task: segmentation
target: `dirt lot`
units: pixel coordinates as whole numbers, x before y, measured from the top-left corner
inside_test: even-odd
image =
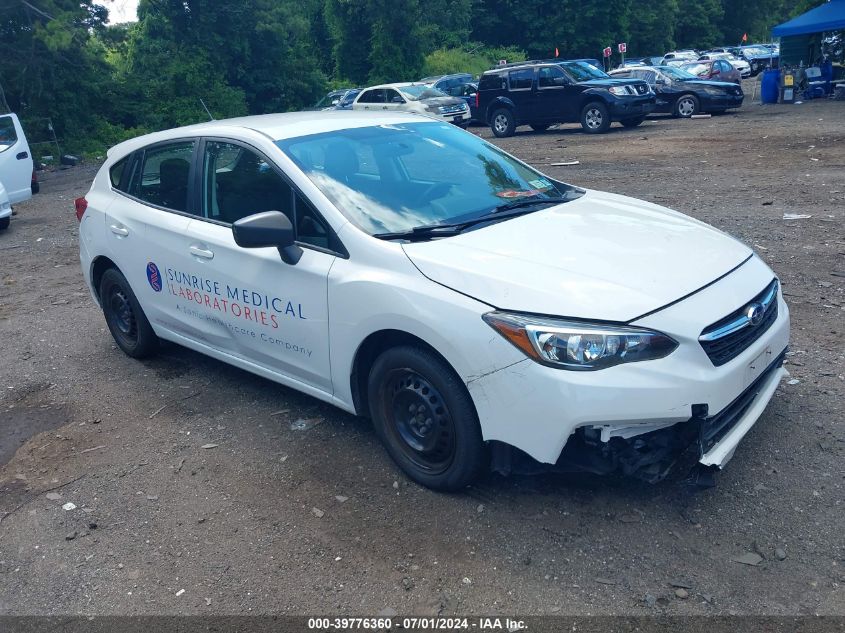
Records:
[[[375,614],[389,608],[404,614],[845,614],[845,421],[843,417],[845,312],[845,103],[812,102],[797,106],[746,105],[740,113],[697,120],[654,119],[631,131],[615,126],[607,136],[590,137],[569,126],[540,134],[524,132],[499,144],[558,179],[669,205],[732,233],[754,247],[780,275],[793,316],[791,375],[713,488],[693,495],[675,480],[652,486],[631,481],[587,476],[492,477],[461,495],[436,494],[408,482],[385,456],[368,424],[307,397],[178,347],[169,345],[157,359],[140,363],[118,352],[80,276],[73,199],[86,191],[96,167],[82,167],[45,174],[41,194],[19,208],[10,230],[0,235],[0,493],[0,614],[241,614],[246,613]],[[754,567],[732,560],[755,551],[764,559]],[[808,219],[784,220],[784,213],[810,214]],[[572,159],[577,166],[551,166]]]

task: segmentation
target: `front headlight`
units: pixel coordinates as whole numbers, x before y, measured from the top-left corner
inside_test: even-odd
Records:
[[[619,96],[628,96],[629,94],[627,86],[614,86],[609,88],[609,92],[614,95]]]
[[[529,357],[542,364],[562,369],[588,371],[603,369],[623,363],[658,359],[667,356],[677,348],[678,344],[674,339],[662,333],[642,328],[571,321],[539,317],[497,311],[487,313],[482,316],[485,322]]]

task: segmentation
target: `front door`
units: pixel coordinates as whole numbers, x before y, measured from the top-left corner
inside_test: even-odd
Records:
[[[557,66],[541,66],[538,73],[538,99],[537,122],[551,122],[570,121],[574,116],[570,102],[574,100],[568,98],[567,87],[569,83],[568,79],[561,68]]]
[[[327,278],[336,255],[328,252],[324,222],[288,183],[276,166],[257,150],[232,141],[206,140],[202,152],[201,198],[203,217],[191,221],[186,232],[192,269],[202,272],[204,283],[201,299],[190,304],[191,318],[203,321],[206,333],[230,340],[226,347],[243,359],[325,391],[331,391],[328,339]],[[276,248],[245,249],[235,243],[231,224],[244,217],[271,209],[285,213],[296,229],[298,242],[303,248],[303,255],[296,265],[284,264]]]
[[[12,204],[24,201],[31,197],[31,186],[33,163],[28,144],[19,121],[15,114],[0,115],[0,178]]]

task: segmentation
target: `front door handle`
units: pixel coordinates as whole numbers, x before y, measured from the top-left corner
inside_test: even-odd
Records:
[[[23,160],[28,158],[29,157],[28,153],[24,151],[17,154],[16,157],[17,160]]]
[[[189,249],[190,252],[193,256],[198,257],[205,259],[213,259],[214,255],[213,251],[201,248],[197,246],[190,246]]]
[[[113,224],[110,227],[111,232],[119,237],[126,237],[129,235],[129,231],[125,227]]]

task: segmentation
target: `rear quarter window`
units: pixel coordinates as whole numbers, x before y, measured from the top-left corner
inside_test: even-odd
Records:
[[[16,143],[18,139],[13,120],[11,116],[0,116],[0,152],[7,150]]]
[[[119,161],[112,166],[109,171],[109,175],[111,186],[115,189],[120,190],[120,187],[128,159],[128,157]]]

